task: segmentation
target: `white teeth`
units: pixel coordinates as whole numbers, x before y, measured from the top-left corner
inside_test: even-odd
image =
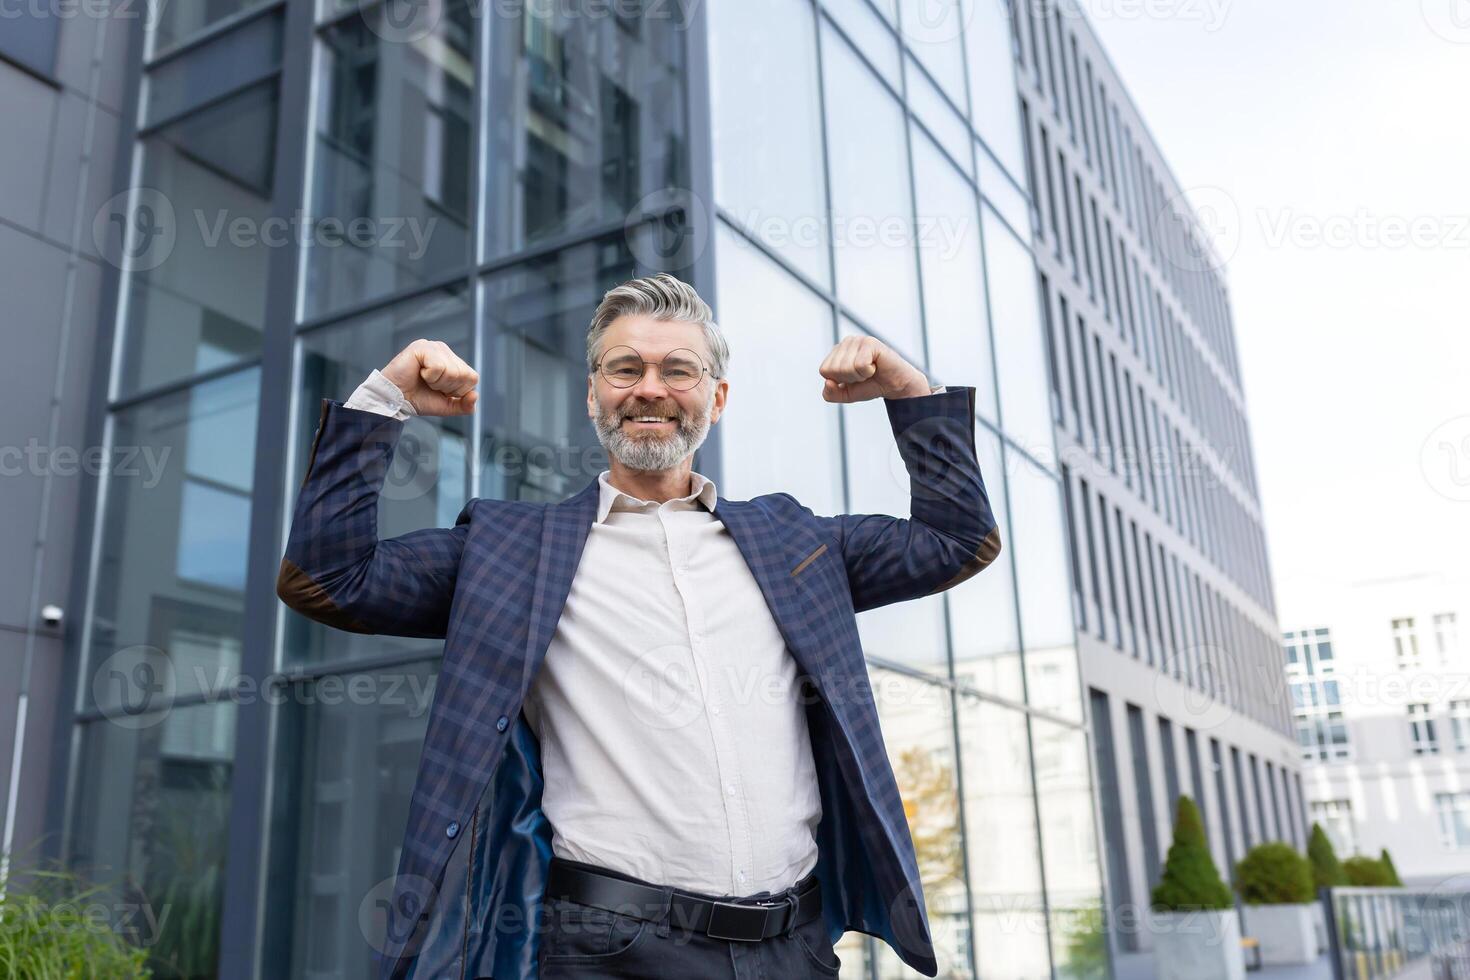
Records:
[[[637,417],[631,420],[638,422],[661,422],[667,420],[662,417]]]

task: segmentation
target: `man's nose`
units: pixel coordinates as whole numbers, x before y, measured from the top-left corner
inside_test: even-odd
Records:
[[[645,363],[644,372],[638,383],[633,388],[633,394],[645,401],[652,402],[666,398],[669,390],[663,381],[659,364],[655,363]]]

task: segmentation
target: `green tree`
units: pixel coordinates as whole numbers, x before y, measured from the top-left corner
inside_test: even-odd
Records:
[[[1221,878],[1212,860],[1199,811],[1189,796],[1181,795],[1178,799],[1173,841],[1169,849],[1160,883],[1152,890],[1153,907],[1160,911],[1191,911],[1203,909],[1227,909],[1233,907],[1231,892]]]
[[[1276,841],[1263,843],[1251,849],[1237,865],[1236,884],[1243,901],[1250,905],[1302,904],[1312,902],[1315,890],[1312,866],[1308,860],[1297,852],[1287,843]]]
[[[1356,855],[1341,863],[1351,885],[1359,887],[1390,887],[1394,884],[1389,871],[1380,860],[1368,856]]]
[[[1392,886],[1403,887],[1403,883],[1386,848],[1385,848],[1381,850],[1379,861],[1385,868],[1389,882]]]
[[[1330,840],[1319,824],[1313,822],[1308,848],[1308,856],[1312,869],[1316,888],[1348,885],[1349,882]]]

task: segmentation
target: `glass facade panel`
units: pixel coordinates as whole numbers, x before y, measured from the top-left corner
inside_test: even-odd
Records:
[[[300,341],[301,378],[296,408],[293,489],[302,483],[324,396],[344,402],[364,379],[418,337],[442,340],[464,359],[471,359],[471,306],[467,289],[458,287],[395,304],[334,326],[310,331]],[[452,526],[470,494],[470,420],[466,417],[447,418],[412,416],[405,422],[378,501],[379,536],[385,538],[422,528]],[[332,662],[353,656],[439,651],[441,640],[352,633],[326,626],[283,606],[284,624],[282,659],[287,664]]]
[[[973,940],[980,977],[1049,977],[1048,941],[1031,760],[1025,714],[969,695],[961,695],[958,700],[960,752],[964,791],[964,818],[973,913]]]
[[[609,462],[587,413],[588,376],[586,337],[592,314],[604,292],[633,275],[635,264],[627,242],[620,235],[580,244],[488,276],[483,285],[485,363],[481,373],[481,409],[485,422],[480,458],[484,461],[480,497],[557,502],[587,486]],[[695,453],[694,469],[703,467],[705,449]]]
[[[374,973],[373,943],[382,939],[364,933],[360,918],[365,896],[387,896],[386,882],[395,874],[438,667],[437,659],[355,674],[328,675],[293,686],[281,718],[283,737],[292,749],[278,758],[278,790],[290,803],[281,816],[279,864],[293,870],[294,886],[280,889],[279,903],[270,914],[289,935],[289,978],[303,980],[324,976],[365,977]]]
[[[64,8],[46,3],[11,7],[4,15],[4,30],[0,32],[0,55],[43,75],[49,76],[53,73]]]
[[[125,713],[178,696],[221,689],[238,674],[260,371],[251,368],[116,413],[111,444],[119,459],[133,458],[134,464],[114,467],[108,478],[93,620],[89,633],[90,667],[83,680],[83,705]]]
[[[903,803],[914,847],[941,976],[968,975],[968,941],[967,904],[951,696],[947,687],[873,666],[870,678],[890,760]],[[905,967],[903,972],[880,970],[880,976],[910,975]]]
[[[950,99],[962,110],[966,107],[965,54],[962,46],[963,18],[964,12],[957,0],[901,0],[900,18],[905,44],[921,61]]]
[[[1093,810],[1087,740],[1084,729],[1064,726],[1033,716],[1031,722],[1036,786],[1055,976],[1059,978],[1092,978],[1108,976],[1107,940],[1103,925],[1101,876]]]
[[[731,461],[719,483],[720,493],[729,499],[745,499],[768,492],[786,491],[819,516],[844,512],[840,438],[841,407],[822,400],[818,366],[834,344],[831,307],[722,222],[716,238],[718,309],[715,314],[731,348],[730,384],[725,413],[717,423],[725,459]]]
[[[1060,486],[1056,479],[1007,447],[1005,455],[1011,508],[1011,532],[1010,551],[1016,568],[1029,704],[1072,720],[1082,721],[1081,694],[1072,612]]]
[[[1002,426],[1007,436],[1035,457],[1048,463],[1054,459],[1055,449],[1049,389],[1045,382],[1048,372],[1035,265],[1028,247],[1016,238],[989,207],[982,207],[982,230],[985,247],[990,319],[993,325],[997,375],[1000,380],[1000,405]]]
[[[911,57],[905,57],[908,103],[922,125],[952,159],[953,163],[968,175],[972,172],[971,137],[967,123],[943,97],[939,91]]]
[[[192,38],[216,24],[245,11],[265,5],[270,0],[195,0],[186,3],[170,2],[155,2],[150,5],[150,18],[153,28],[150,38],[150,52],[156,54]]]
[[[226,700],[84,723],[79,731],[78,791],[69,858],[72,869],[103,889],[89,898],[87,908],[108,908],[116,916],[113,924],[127,939],[148,949],[152,977],[198,980],[217,977],[235,733],[236,704]]]
[[[1006,0],[960,0],[963,8],[964,35],[967,54],[972,125],[996,157],[1021,186],[1025,186],[1026,170],[1019,97],[1016,88],[1011,32]]]
[[[710,59],[715,199],[728,215],[819,286],[831,288],[830,245],[827,220],[814,24],[811,5],[801,0],[747,0],[737,3],[714,3],[707,7],[711,24]]]
[[[680,4],[639,12],[637,4],[496,4],[491,22],[490,78],[485,97],[488,124],[484,224],[485,257],[496,258],[597,226],[621,225],[648,195],[689,186],[687,148],[684,134],[684,15]]]
[[[902,112],[898,104],[843,40],[824,24],[822,44],[830,165],[833,243],[836,250],[837,296],[864,324],[915,364],[923,358],[909,168]]]
[[[897,37],[891,25],[882,19],[867,0],[823,0],[823,7],[852,44],[895,91],[901,91],[903,82],[900,76],[900,54]]]
[[[368,8],[323,30],[317,52],[315,127],[308,212],[311,234],[306,237],[303,311],[308,318],[437,280],[468,264],[475,20],[468,0],[449,0],[425,37],[412,43],[394,38],[385,5]]]
[[[920,237],[920,260],[925,311],[928,363],[932,366],[931,381],[976,387],[976,407],[979,415],[996,425],[997,415],[990,330],[985,308],[984,274],[976,198],[972,187],[922,134],[915,132],[913,140],[917,210],[920,226],[930,232]]]
[[[258,354],[265,317],[269,260],[273,249],[262,245],[266,219],[270,217],[274,190],[274,153],[278,100],[274,80],[253,87],[152,133],[143,142],[142,177],[125,252],[125,268],[131,269],[125,299],[120,396],[241,361]],[[244,235],[230,229],[254,229]]]

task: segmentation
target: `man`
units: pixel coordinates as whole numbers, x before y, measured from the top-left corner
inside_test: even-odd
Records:
[[[727,407],[729,350],[707,304],[686,283],[666,274],[628,281],[604,294],[587,334],[587,410],[611,462],[585,489],[559,504],[471,499],[453,526],[377,540],[376,499],[403,420],[410,415],[462,415],[474,411],[478,374],[443,343],[417,339],[341,403],[325,398],[278,581],[278,595],[297,611],[347,631],[446,639],[387,922],[381,978],[778,978],[838,975],[833,943],[848,929],[874,934],[925,976],[937,973],[911,836],[880,732],[854,612],[943,591],[987,567],[1001,547],[974,449],[974,387],[933,388],[924,374],[873,337],[843,338],[818,366],[824,400],[841,404],[882,397],[910,479],[912,518],[856,514],[821,518],[784,492],[731,502],[692,467],[692,456]]]

